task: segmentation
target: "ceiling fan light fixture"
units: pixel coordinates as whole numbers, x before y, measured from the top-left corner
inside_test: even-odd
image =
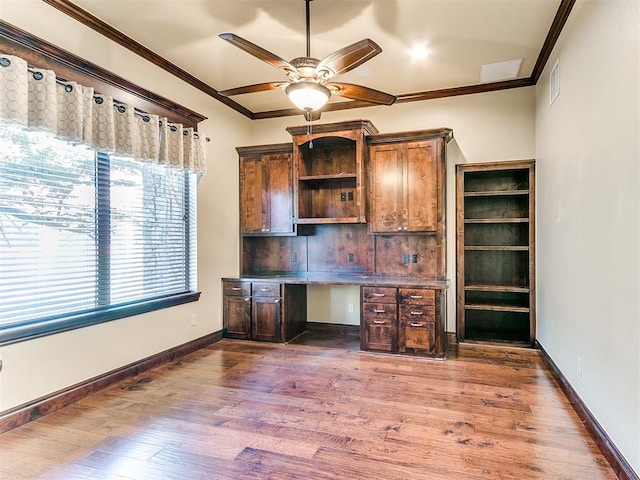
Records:
[[[318,110],[327,103],[331,95],[330,90],[325,86],[315,82],[307,81],[301,81],[299,82],[290,84],[285,88],[285,92],[293,104],[305,112]]]

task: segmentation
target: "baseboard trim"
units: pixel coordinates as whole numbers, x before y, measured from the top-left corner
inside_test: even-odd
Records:
[[[73,403],[93,393],[122,380],[139,374],[145,371],[170,362],[217,342],[222,338],[222,330],[205,336],[142,359],[114,370],[105,373],[32,401],[0,413],[0,434],[36,419]]]
[[[543,359],[575,411],[600,450],[620,480],[640,480],[640,478],[632,468],[596,419],[549,355],[540,343],[536,340],[536,346],[540,351]]]

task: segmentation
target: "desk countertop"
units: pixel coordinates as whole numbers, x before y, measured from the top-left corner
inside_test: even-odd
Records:
[[[309,273],[305,272],[300,274],[288,273],[268,273],[257,275],[246,275],[235,277],[226,277],[221,280],[265,281],[292,284],[344,285],[363,286],[378,286],[382,287],[386,286],[393,287],[403,286],[410,287],[427,287],[435,289],[447,289],[450,283],[446,280],[438,280],[431,278],[401,277],[397,276],[368,275],[348,273],[341,274],[337,273]]]

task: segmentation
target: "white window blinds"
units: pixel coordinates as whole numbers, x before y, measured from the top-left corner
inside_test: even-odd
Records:
[[[61,141],[48,134],[36,133],[0,122],[0,271],[0,341],[3,328],[32,323],[54,321],[80,315],[95,314],[118,307],[194,291],[196,287],[196,200],[196,175],[185,170],[106,155]]]

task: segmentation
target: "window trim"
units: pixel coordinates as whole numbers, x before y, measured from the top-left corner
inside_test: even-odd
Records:
[[[199,300],[201,292],[184,292],[184,293],[161,296],[153,299],[96,309],[71,315],[67,314],[60,315],[35,321],[27,321],[13,326],[9,326],[0,330],[0,347],[11,344],[91,326],[115,320],[126,318]]]

